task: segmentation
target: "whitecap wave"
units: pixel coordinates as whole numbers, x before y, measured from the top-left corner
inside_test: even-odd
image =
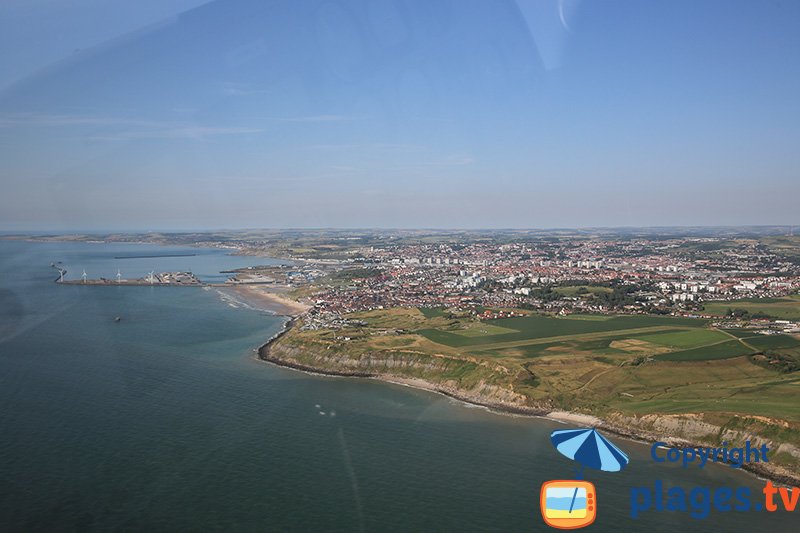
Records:
[[[254,311],[276,315],[276,313],[272,310],[256,306],[249,302],[230,293],[220,289],[214,289],[217,293],[221,301],[233,308],[242,308]]]

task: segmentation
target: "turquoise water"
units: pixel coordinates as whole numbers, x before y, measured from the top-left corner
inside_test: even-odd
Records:
[[[544,420],[498,415],[423,391],[367,380],[317,377],[264,364],[253,359],[253,349],[279,329],[282,319],[239,306],[234,308],[215,291],[193,288],[58,286],[51,261],[116,273],[115,246],[72,243],[37,244],[0,241],[0,529],[7,531],[61,530],[436,531],[545,531],[539,512],[539,488],[545,480],[571,478],[575,465],[555,452],[548,442],[549,431],[565,426]],[[615,438],[633,461],[622,473],[587,472],[597,489],[598,517],[592,531],[796,531],[797,519],[789,513],[713,512],[707,520],[694,520],[685,513],[646,513],[637,521],[630,520],[629,489],[661,479],[668,485],[748,487],[757,493],[764,483],[724,465],[690,470],[653,464],[647,447]],[[242,260],[215,250],[203,252],[191,269],[209,276]],[[135,250],[163,252],[159,247],[138,245]]]

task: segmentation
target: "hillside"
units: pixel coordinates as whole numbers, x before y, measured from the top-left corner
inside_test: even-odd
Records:
[[[601,315],[545,316],[517,310],[498,311],[503,318],[481,320],[468,313],[454,313],[438,309],[401,308],[348,314],[337,328],[312,329],[301,321],[261,352],[263,357],[274,362],[325,373],[378,378],[415,384],[468,401],[510,411],[542,414],[559,409],[599,417],[615,430],[641,436],[651,434],[713,444],[722,436],[760,439],[771,444],[775,461],[795,470],[800,462],[800,404],[796,403],[800,374],[793,371],[800,356],[800,340],[788,335],[762,335],[753,330],[721,330],[701,319],[634,315],[605,316]]]

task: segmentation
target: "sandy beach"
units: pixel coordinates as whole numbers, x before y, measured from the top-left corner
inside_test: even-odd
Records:
[[[308,310],[310,306],[291,299],[284,295],[285,290],[261,285],[237,285],[232,290],[241,297],[266,308],[278,314],[292,317],[296,317]]]

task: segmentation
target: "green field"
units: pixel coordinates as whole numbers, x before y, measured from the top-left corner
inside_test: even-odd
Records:
[[[730,340],[723,342],[669,353],[656,356],[658,360],[669,361],[699,361],[719,359],[726,359],[751,354],[752,350],[737,340]]]
[[[444,310],[440,308],[419,308],[420,312],[427,318],[434,318],[439,317],[444,315]]]
[[[671,348],[682,349],[708,345],[724,341],[730,339],[728,335],[716,330],[701,328],[690,329],[650,335],[638,336],[640,340],[653,343]]]
[[[757,313],[761,313],[778,319],[793,320],[800,320],[800,295],[794,295],[781,298],[749,299],[743,299],[728,301],[720,301],[704,302],[704,308],[705,312],[712,315],[725,316],[729,309],[742,309],[747,311],[752,314]]]
[[[487,357],[497,361],[524,360],[551,356],[602,357],[621,364],[632,357],[651,357],[658,361],[706,361],[730,359],[769,350],[778,351],[800,347],[800,339],[787,335],[763,335],[749,329],[723,330],[709,327],[708,322],[700,319],[636,315],[580,315],[565,317],[531,315],[527,316],[485,321],[469,320],[449,320],[444,327],[416,329],[416,333],[435,344],[452,349],[457,353],[467,356]]]
[[[800,340],[794,337],[787,335],[777,334],[779,335],[761,335],[754,337],[749,337],[745,339],[745,342],[761,350],[765,350],[785,348],[793,348],[800,347]]]
[[[467,337],[474,337],[495,336],[515,333],[515,330],[494,325],[486,322],[471,325],[465,329],[456,331],[454,332],[455,334]]]
[[[483,322],[488,326],[486,334],[477,333],[465,335],[457,330],[433,329],[421,329],[417,332],[434,342],[452,347],[476,347],[512,343],[520,343],[525,344],[529,341],[559,337],[598,334],[613,334],[624,330],[655,329],[662,329],[666,330],[690,326],[696,328],[705,327],[707,321],[696,319],[634,315],[626,315],[605,317],[601,320],[592,320],[585,316],[569,317],[555,317],[538,315],[493,320]],[[499,333],[497,327],[511,333]]]
[[[322,370],[355,371],[417,379],[465,391],[487,391],[491,402],[498,389],[534,408],[575,410],[604,417],[616,414],[684,416],[726,428],[740,428],[800,446],[800,339],[787,335],[761,335],[750,329],[722,330],[712,327],[707,320],[643,315],[582,315],[562,317],[535,314],[499,320],[480,320],[468,312],[451,312],[435,309],[395,308],[354,313],[352,325],[334,329],[303,330],[295,327],[279,341],[297,362]],[[708,436],[710,445],[718,442],[717,433]]]
[[[523,358],[543,357],[548,355],[569,354],[596,355],[629,355],[632,351],[614,347],[614,343],[623,342],[630,339],[630,334],[624,333],[608,333],[600,335],[584,336],[563,340],[544,342],[540,341],[532,344],[522,344],[509,347],[501,347],[478,351],[481,355],[496,357],[506,357],[513,356]]]
[[[738,338],[743,338],[752,337],[758,334],[754,330],[750,329],[722,329],[719,331],[723,331]]]
[[[609,293],[613,292],[613,288],[598,286],[581,285],[579,286],[569,286],[555,287],[553,290],[561,295],[569,297],[580,296],[579,293],[588,294],[594,294]]]

